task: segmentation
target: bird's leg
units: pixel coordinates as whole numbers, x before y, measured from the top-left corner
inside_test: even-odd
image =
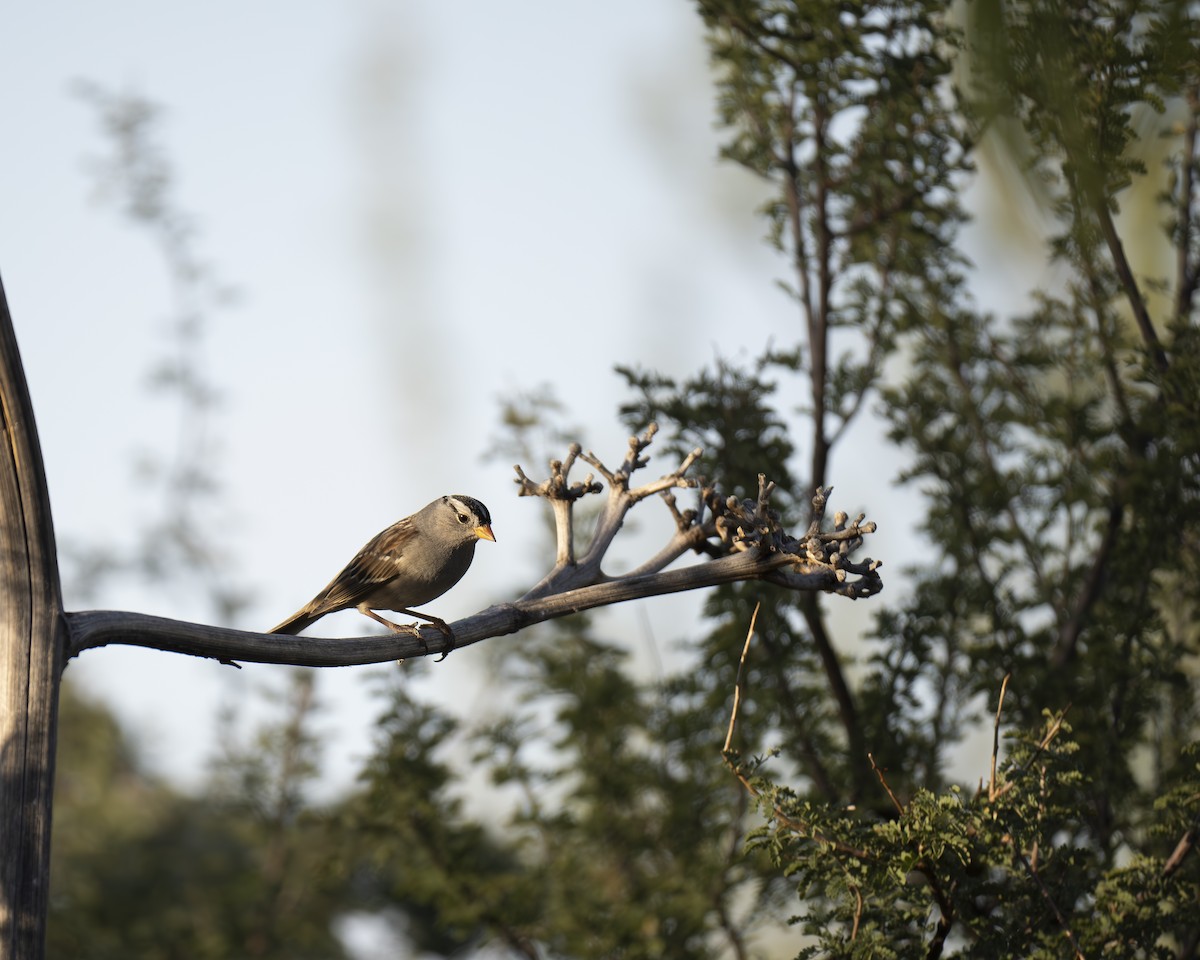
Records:
[[[414,624],[401,625],[383,617],[368,608],[358,607],[360,612],[384,625],[395,633],[414,635],[422,644],[425,653],[429,654],[429,647],[427,642],[421,634],[419,628]]]
[[[408,631],[406,627],[389,620],[381,616],[365,606],[358,606],[358,611],[364,615],[369,617],[384,625],[394,632],[400,633]]]
[[[455,644],[454,634],[449,626],[444,620],[409,609],[401,609],[397,612],[423,619],[433,624],[446,638],[446,644],[438,661],[444,660],[454,648]],[[419,636],[419,628],[417,628]]]
[[[398,633],[406,633],[414,635],[421,641],[425,652],[429,652],[428,645],[416,624],[400,625],[381,616],[374,611],[364,606],[358,606],[358,610],[365,615],[388,627],[392,631]],[[408,609],[400,609],[396,612],[416,617],[432,623],[446,638],[446,644],[438,662],[445,659],[450,651],[454,649],[455,642],[453,633],[444,620]]]

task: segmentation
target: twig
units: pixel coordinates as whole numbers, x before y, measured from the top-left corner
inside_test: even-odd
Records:
[[[731,745],[743,690],[743,673],[761,603],[756,603],[750,622],[742,652],[740,658],[735,683],[732,709],[723,750],[723,755],[728,755],[731,749]]]
[[[1194,848],[1197,834],[1200,823],[1200,817],[1183,834],[1170,856],[1164,864],[1162,871],[1163,877],[1168,877],[1178,870],[1187,856]]]
[[[750,796],[760,800],[762,795],[759,789],[746,775],[731,744],[741,699],[743,668],[745,664],[759,608],[756,604],[739,663],[738,673],[735,681],[734,702],[722,755],[725,763]],[[869,861],[875,859],[868,852],[822,835],[809,824],[797,820],[787,815],[779,805],[772,804],[772,816],[778,824],[794,831],[799,835],[813,840],[861,861]]]
[[[1144,343],[1157,369],[1161,372],[1166,372],[1170,365],[1149,313],[1144,296],[1133,273],[1106,200],[1094,195],[1089,197],[1090,205],[1110,254],[1117,277]]]
[[[1009,780],[996,790],[994,797],[989,795],[989,802],[1004,796],[1029,770],[1037,759],[1045,750],[1061,730],[1065,717],[1071,706],[1069,703],[1053,721],[1035,750],[1020,769],[1010,776]]]
[[[568,477],[572,466],[581,453],[581,447],[577,442],[568,447],[568,455],[564,461],[550,460],[550,478],[538,485],[528,478],[519,465],[514,465],[519,487],[518,496],[541,496],[549,501],[555,516],[556,540],[556,566],[566,566],[574,563],[574,544],[572,503],[589,493],[598,493],[604,488],[589,474],[580,482],[569,484]]]
[[[996,789],[996,777],[997,759],[999,747],[999,734],[1002,709],[1007,687],[1011,674],[1006,674],[1002,682],[994,723],[992,752],[991,757],[988,794],[989,802],[994,802],[997,796]]]
[[[619,467],[611,469],[592,452],[582,453],[578,444],[574,444],[566,461],[552,460],[550,478],[539,484],[531,480],[519,466],[515,467],[521,496],[541,496],[551,503],[559,536],[555,565],[521,600],[533,600],[587,586],[656,574],[687,551],[718,558],[737,553],[754,553],[763,561],[763,569],[755,576],[791,589],[811,590],[806,574],[819,567],[837,582],[830,592],[853,598],[869,597],[882,590],[878,560],[853,561],[850,556],[877,527],[860,515],[848,523],[845,513],[838,513],[834,529],[822,529],[826,501],[831,488],[817,488],[813,498],[813,520],[803,538],[789,536],[769,502],[776,485],[760,474],[757,499],[722,498],[716,489],[687,474],[703,451],[693,449],[675,469],[641,486],[631,487],[631,475],[650,461],[644,454],[658,430],[652,422],[641,436],[629,437],[627,454]],[[655,493],[662,495],[677,528],[666,545],[624,577],[610,577],[603,572],[602,562],[631,508]],[[599,493],[603,487],[589,475],[582,484],[570,484],[568,473],[576,458],[588,463],[609,483],[608,494],[590,542],[577,558],[571,546],[572,514],[575,502],[588,493]],[[699,510],[678,511],[671,490],[700,488]]]
[[[886,792],[899,814],[903,815],[904,808],[889,786],[883,773],[877,765],[872,754],[869,751],[867,755],[872,769],[875,773]]]

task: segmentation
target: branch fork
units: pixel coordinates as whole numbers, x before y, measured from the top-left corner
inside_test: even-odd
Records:
[[[812,575],[823,574],[831,581],[826,590],[855,598],[870,596],[882,589],[878,561],[851,562],[850,556],[877,527],[860,514],[851,521],[845,512],[835,513],[833,530],[821,530],[830,488],[818,488],[812,502],[812,521],[802,538],[791,537],[769,503],[776,485],[760,474],[757,499],[723,498],[714,487],[688,474],[703,450],[694,448],[674,470],[639,487],[630,486],[634,472],[647,466],[650,458],[643,453],[656,436],[658,426],[652,422],[643,435],[630,437],[626,456],[619,467],[612,471],[593,453],[573,444],[565,461],[550,460],[550,478],[534,484],[519,465],[514,466],[521,496],[541,496],[550,502],[555,518],[558,548],[554,568],[522,598],[523,602],[574,589],[655,575],[688,551],[708,555],[710,563],[735,554],[749,554],[753,571],[746,579],[761,578],[794,589],[812,589]],[[675,522],[675,532],[654,555],[623,577],[610,577],[600,567],[627,514],[638,503],[656,493],[664,501]],[[592,466],[608,482],[608,494],[589,544],[578,559],[574,551],[574,507],[585,495],[604,491],[590,472],[581,483],[569,483],[569,471],[578,458]],[[699,489],[698,507],[680,511],[675,489]],[[703,577],[706,562],[687,569]]]

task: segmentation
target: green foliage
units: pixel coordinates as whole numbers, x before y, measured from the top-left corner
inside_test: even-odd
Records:
[[[312,675],[297,673],[285,699],[283,720],[264,729],[253,747],[231,747],[209,789],[201,796],[187,797],[147,776],[110,714],[80,698],[67,683],[62,696],[47,956],[84,960],[115,958],[339,957],[345,955],[332,923],[341,907],[335,873],[329,869],[337,844],[324,819],[302,802],[303,787],[313,771]]]
[[[811,449],[808,483],[825,482],[829,450],[868,392],[879,390],[893,443],[911,456],[902,479],[919,485],[928,502],[920,528],[927,544],[910,593],[878,613],[869,658],[854,685],[843,679],[850,638],[836,638],[818,604],[769,603],[755,643],[769,663],[747,662],[749,751],[774,742],[797,770],[749,775],[769,824],[756,840],[798,884],[813,956],[1060,955],[1066,942],[1087,955],[1187,954],[1200,932],[1188,883],[1163,868],[1168,851],[1156,833],[1165,791],[1183,774],[1198,720],[1195,688],[1200,424],[1194,293],[1200,266],[1196,237],[1196,108],[1200,77],[1196,25],[1180,4],[1074,4],[1070,13],[1041,3],[975,4],[965,34],[954,30],[943,5],[702,2],[719,78],[722,117],[731,130],[726,155],[778,185],[780,197],[766,210],[774,243],[793,260],[805,340],[793,353],[814,400],[807,427],[766,407],[775,384],[759,382],[770,358],[731,377],[728,364],[678,385],[649,373],[626,374],[642,399],[623,412],[665,420],[668,433],[713,449],[711,472],[728,477],[759,469],[797,476],[791,453],[778,465],[771,452]],[[973,309],[954,232],[972,132],[1013,124],[1025,134],[1033,173],[1051,194],[1056,225],[1046,246],[1064,280],[1023,315],[1005,319]],[[1014,678],[1003,720],[1017,729],[1033,729],[1046,709],[1072,708],[1072,740],[1037,752],[1037,778],[1018,752],[1006,769],[1024,771],[1014,788],[968,800],[946,774],[964,724],[1010,673]],[[1159,198],[1177,254],[1174,279],[1135,276],[1114,218],[1122,191],[1149,172],[1136,149],[1146,129],[1174,138],[1167,163],[1176,180]],[[700,645],[713,671],[712,699],[731,689],[737,633],[729,621]],[[865,247],[856,227],[877,179],[903,192],[929,185],[909,212],[885,199],[869,213],[883,227]],[[958,51],[970,53],[972,94],[952,116],[947,78]],[[823,363],[820,354],[835,331],[858,361],[857,376]],[[1175,841],[1192,828],[1195,801],[1174,793]],[[887,162],[911,140],[939,155],[940,165],[908,152],[896,177]],[[890,92],[888,111],[854,113],[881,89]],[[908,138],[918,120],[895,117],[920,102],[925,136]],[[886,773],[888,792],[864,768],[868,750]],[[720,615],[722,598],[753,591],[743,585],[716,596],[708,611]],[[882,309],[862,309],[864,282]],[[1185,109],[1184,124],[1155,122]]]
[[[341,815],[343,831],[357,842],[341,859],[365,905],[399,907],[405,919],[403,933],[424,949],[448,954],[491,932],[498,932],[515,948],[525,941],[524,930],[536,915],[542,891],[521,870],[518,850],[492,838],[485,827],[463,815],[462,800],[455,795],[457,769],[437,755],[446,752],[457,723],[438,709],[416,702],[401,683],[390,690],[390,704],[379,725],[380,742],[363,775],[363,788],[346,806]]]
[[[969,167],[970,133],[955,113],[948,81],[959,36],[948,20],[949,3],[784,3],[753,0],[698,0],[707,27],[718,84],[718,111],[730,134],[723,154],[778,185],[778,195],[765,207],[772,241],[790,260],[805,334],[796,354],[803,357],[809,377],[814,435],[809,487],[823,485],[826,447],[857,414],[900,330],[920,321],[926,312],[930,284],[949,284],[962,257],[953,245],[954,229],[962,219],[957,192]]]
[[[1079,840],[1079,814],[1092,788],[1066,724],[1049,718],[1037,736],[1010,740],[1009,754],[988,786],[969,797],[957,786],[938,794],[920,789],[888,818],[867,817],[812,803],[766,779],[752,781],[768,823],[753,840],[798,882],[809,909],[798,921],[817,942],[800,956],[859,958],[947,953],[976,957],[1060,957],[1067,948],[1086,956],[1173,957],[1172,943],[1187,942],[1200,920],[1195,891],[1199,870],[1194,857],[1168,868],[1160,857],[1136,856],[1126,865],[1105,865],[1094,846]],[[1176,838],[1195,825],[1200,806],[1194,768],[1188,782],[1156,803],[1159,834]]]
[[[527,698],[528,708],[473,734],[475,773],[488,773],[493,786],[474,792],[488,822],[472,818],[453,790],[459,783],[458,769],[440,758],[462,754],[454,723],[431,706],[418,704],[398,685],[381,731],[385,737],[364,777],[364,791],[347,807],[352,831],[366,843],[356,869],[380,905],[399,905],[405,917],[405,932],[418,946],[444,953],[472,946],[504,946],[519,955],[539,956],[537,944],[561,956],[710,957],[746,937],[743,897],[758,901],[771,891],[757,882],[764,864],[744,851],[742,822],[748,798],[721,767],[717,734],[677,690],[657,691],[629,677],[623,652],[592,637],[586,621],[573,620],[527,641],[506,667],[506,681]]]

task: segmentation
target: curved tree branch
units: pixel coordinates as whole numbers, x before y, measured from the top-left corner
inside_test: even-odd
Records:
[[[74,657],[84,650],[115,643],[132,645],[221,660],[327,667],[376,663],[440,652],[445,638],[435,627],[421,627],[419,635],[406,636],[395,634],[350,638],[299,637],[254,633],[122,611],[85,611],[66,614],[69,631],[68,656]],[[498,604],[451,624],[457,648],[518,631],[536,623],[611,604],[750,579],[762,579],[792,561],[777,556],[764,560],[745,552],[681,569],[634,577],[625,577],[538,598]],[[832,569],[808,569],[790,574],[788,585],[795,589],[836,591],[843,586]]]
[[[821,529],[828,490],[818,490],[813,499],[813,521],[800,539],[787,534],[769,503],[775,485],[760,476],[758,499],[722,499],[713,488],[701,487],[700,509],[679,512],[670,493],[674,487],[700,487],[701,481],[685,476],[700,453],[696,450],[676,469],[641,487],[630,488],[629,477],[649,461],[642,454],[657,430],[652,424],[643,436],[631,438],[627,456],[619,468],[611,471],[597,458],[573,446],[567,461],[551,461],[551,478],[537,485],[516,467],[521,495],[544,496],[551,504],[559,528],[556,566],[531,590],[515,602],[497,604],[451,625],[457,648],[515,632],[534,624],[600,606],[746,580],[764,580],[795,590],[833,593],[853,598],[872,596],[882,588],[878,561],[849,559],[876,525],[838,513],[830,530]],[[90,611],[66,614],[69,635],[67,657],[111,643],[136,645],[230,662],[245,661],[320,667],[375,663],[424,655],[444,648],[444,636],[431,625],[411,634],[335,639],[260,634],[123,612]],[[629,574],[611,578],[600,569],[603,558],[630,508],[656,493],[664,497],[676,520],[676,530],[665,546]],[[607,500],[592,541],[577,562],[571,545],[572,513],[576,500],[603,487],[589,476],[581,483],[569,484],[569,470],[578,457],[592,464],[610,483]],[[663,568],[689,550],[715,557],[676,570]]]

